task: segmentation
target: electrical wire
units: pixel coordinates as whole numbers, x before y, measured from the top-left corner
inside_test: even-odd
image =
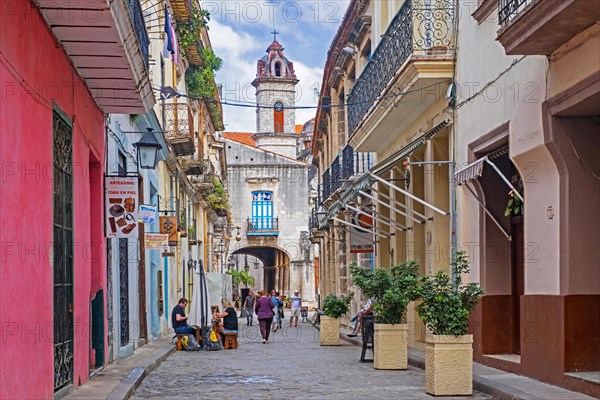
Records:
[[[386,99],[393,99],[398,98],[407,94],[418,93],[430,88],[449,83],[449,81],[443,81],[424,86],[417,89],[402,91],[397,94],[379,97],[373,100],[359,102],[347,103],[338,105],[318,106],[287,106],[282,109],[334,109],[357,106],[364,104],[374,104]],[[249,101],[237,100],[233,102],[226,100],[217,100],[213,98],[183,94],[177,97],[185,97],[193,100],[197,100],[229,106],[248,108],[254,108],[273,109],[274,105],[257,104]],[[162,90],[158,88],[153,87],[154,90]],[[379,105],[379,107],[387,107],[384,105]]]

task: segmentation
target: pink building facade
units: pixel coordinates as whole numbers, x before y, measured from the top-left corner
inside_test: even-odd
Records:
[[[0,260],[0,316],[1,320],[0,393],[2,398],[53,398],[56,393],[68,391],[88,380],[91,370],[104,363],[104,351],[107,347],[106,290],[106,254],[103,230],[103,168],[105,149],[104,112],[134,112],[147,108],[136,90],[122,96],[111,96],[88,77],[95,66],[102,66],[107,81],[114,75],[101,55],[94,63],[89,63],[85,52],[101,54],[94,46],[94,23],[86,20],[87,28],[68,2],[54,2],[52,13],[44,0],[37,5],[23,0],[2,1],[2,34],[0,38],[0,78],[1,82],[0,151],[1,166],[0,205]],[[117,1],[99,14],[105,29],[104,37],[119,35],[115,27],[123,24],[133,30],[131,20],[120,21],[115,15],[125,15],[122,11],[129,1]],[[127,52],[126,65],[131,65],[141,51],[134,52],[121,40],[103,53]],[[76,39],[86,42],[87,50],[78,52]],[[136,70],[130,73],[137,82]]]

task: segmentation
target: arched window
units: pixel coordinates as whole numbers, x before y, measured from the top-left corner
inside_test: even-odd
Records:
[[[275,66],[275,76],[280,77],[281,75],[281,64],[278,62],[276,62],[274,68]]]

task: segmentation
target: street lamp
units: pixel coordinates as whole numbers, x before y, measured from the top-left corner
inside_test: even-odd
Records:
[[[224,263],[224,256],[225,246],[225,242],[221,239],[218,245],[218,250],[220,255],[221,261],[221,273],[223,273]]]
[[[253,263],[254,267],[255,270],[259,269],[259,263],[258,261],[254,261]]]
[[[138,164],[139,168],[144,169],[155,169],[156,167],[158,157],[157,156],[158,151],[162,149],[162,145],[157,141],[152,128],[147,128],[147,132],[143,135],[139,141],[132,144],[137,150]]]
[[[240,232],[240,228],[239,226],[235,228],[237,228],[237,233],[235,239],[237,242],[241,241],[242,238]]]
[[[328,214],[326,209],[321,203],[318,208],[316,212],[316,215],[318,223],[321,224],[324,222]]]

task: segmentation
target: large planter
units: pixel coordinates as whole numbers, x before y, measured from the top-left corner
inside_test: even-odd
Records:
[[[467,395],[472,395],[472,375],[473,353],[472,349],[473,335],[467,335],[458,336],[448,335],[437,335],[427,334],[426,338],[425,361],[425,389],[427,393],[436,396]]]
[[[407,369],[408,357],[407,345],[408,343],[408,324],[375,324],[374,326],[374,368],[385,370],[400,370]]]
[[[333,318],[322,315],[320,317],[320,333],[319,338],[321,346],[340,346],[340,322],[339,318]]]

